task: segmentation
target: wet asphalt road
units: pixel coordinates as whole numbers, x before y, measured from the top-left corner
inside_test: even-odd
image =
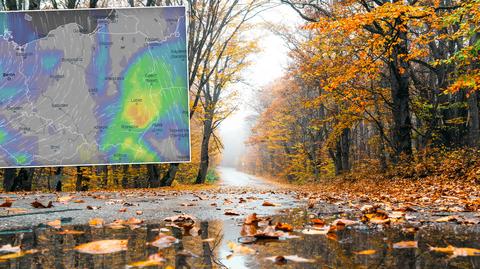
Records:
[[[147,223],[154,223],[162,220],[167,217],[185,213],[202,220],[218,220],[235,219],[242,220],[248,215],[254,213],[265,215],[273,215],[286,208],[298,207],[298,202],[293,198],[294,192],[282,191],[259,178],[233,169],[223,167],[219,169],[221,179],[218,186],[203,190],[194,190],[182,191],[167,189],[112,191],[58,193],[10,194],[0,195],[0,202],[7,198],[15,200],[11,208],[0,208],[0,231],[12,230],[41,225],[45,225],[49,221],[60,219],[63,225],[70,224],[86,224],[92,218],[102,218],[107,223],[120,219],[135,217],[143,220]],[[32,207],[31,203],[36,200],[46,205],[52,200],[54,207],[42,209]],[[270,207],[261,206],[264,201],[274,202],[278,206]],[[238,216],[224,214],[228,211],[234,211]],[[62,202],[66,197],[70,197],[70,201]]]

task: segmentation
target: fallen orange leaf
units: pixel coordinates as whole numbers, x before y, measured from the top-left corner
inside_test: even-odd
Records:
[[[60,229],[61,227],[61,221],[62,220],[58,219],[53,221],[47,222],[47,225],[56,229]]]
[[[86,233],[82,231],[70,230],[66,229],[68,230],[65,230],[57,232],[57,234],[62,235],[77,235]]]
[[[99,228],[103,226],[104,224],[104,220],[100,218],[94,218],[89,220],[89,226],[96,227],[94,228]]]
[[[0,204],[0,207],[11,207],[13,203],[12,200],[8,199],[5,199],[4,203]]]
[[[157,236],[156,240],[148,244],[154,246],[160,249],[167,248],[174,244],[174,243],[178,242],[178,239],[172,236],[167,235],[162,233],[161,233]]]
[[[262,206],[275,206],[277,205],[273,203],[268,201],[264,201],[262,204]]]
[[[278,222],[275,227],[276,230],[280,230],[282,231],[289,232],[293,231],[293,226],[289,224],[285,223]]]
[[[418,248],[418,242],[416,241],[402,241],[393,244],[393,248],[397,249],[414,248]]]
[[[358,255],[372,255],[376,253],[376,250],[372,249],[367,249],[369,250],[365,250],[356,252],[353,252]]]
[[[98,240],[100,241],[95,241],[83,244],[80,245],[75,247],[74,249],[78,251],[78,252],[90,254],[106,254],[118,252],[127,250],[128,240]]]
[[[153,254],[148,257],[147,260],[143,261],[134,262],[128,265],[128,267],[137,267],[139,268],[157,266],[162,265],[162,263],[166,261],[158,252],[157,254]]]

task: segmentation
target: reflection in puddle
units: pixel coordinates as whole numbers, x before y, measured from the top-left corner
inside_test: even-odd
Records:
[[[64,225],[61,229],[79,232],[61,232],[50,227],[37,227],[14,231],[0,232],[0,247],[9,244],[13,246],[21,245],[24,250],[36,250],[16,256],[1,258],[5,253],[0,254],[0,268],[127,268],[129,264],[140,261],[145,261],[149,256],[159,253],[165,260],[158,268],[270,268],[274,266],[273,262],[264,258],[280,255],[296,255],[309,259],[314,259],[316,263],[298,263],[289,260],[281,268],[480,268],[480,257],[449,257],[449,254],[429,251],[429,246],[442,247],[449,245],[460,247],[480,248],[480,232],[476,226],[443,225],[427,226],[414,233],[409,233],[399,227],[384,229],[375,229],[359,226],[338,231],[335,238],[322,235],[307,235],[296,233],[300,238],[280,240],[260,240],[246,246],[256,251],[253,255],[233,254],[227,244],[231,241],[237,243],[241,233],[243,219],[239,218],[222,221],[196,222],[201,231],[186,231],[181,228],[168,226],[164,221],[154,224],[142,224],[135,228],[114,229],[110,227],[94,228],[87,225]],[[128,240],[127,251],[98,255],[80,253],[74,249],[77,245],[104,239],[117,239]],[[160,232],[173,236],[180,240],[163,250],[146,243],[156,241]],[[279,221],[290,223],[295,227],[302,227],[303,219],[290,216],[278,216],[273,218],[273,222]],[[392,247],[393,243],[401,241],[418,241],[418,248],[397,249]],[[365,255],[358,254],[366,250]]]

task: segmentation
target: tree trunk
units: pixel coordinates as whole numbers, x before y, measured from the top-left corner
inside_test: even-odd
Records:
[[[124,189],[128,188],[128,170],[129,166],[127,165],[123,165],[122,180],[121,179],[122,188]]]
[[[35,168],[21,168],[19,173],[17,177],[20,185],[20,190],[27,191],[31,191],[32,189],[33,176],[34,174]]]
[[[57,167],[55,172],[54,175],[55,189],[57,192],[61,192],[62,190],[62,172],[63,168],[61,167]]]
[[[134,175],[136,176],[133,179],[133,187],[135,188],[139,188],[141,186],[140,181],[140,176],[139,176],[142,165],[137,164],[133,164],[132,167],[135,171]]]
[[[407,71],[409,67],[407,62],[404,58],[408,53],[408,46],[406,34],[405,32],[400,32],[398,44],[394,45],[392,59],[389,64],[391,87],[391,92],[393,107],[393,134],[392,141],[395,148],[394,161],[395,162],[399,161],[399,157],[403,155],[408,158],[412,156],[412,148],[411,135],[412,127],[409,103],[410,99],[409,92],[409,75]],[[396,19],[400,21],[402,19]]]
[[[350,132],[351,134],[350,128],[345,128],[342,133],[341,139],[340,140],[341,160],[342,164],[343,172],[350,171],[351,166],[350,163]]]
[[[183,229],[179,227],[172,227],[172,235],[180,241],[174,245],[175,261],[175,267],[173,268],[180,269],[189,269],[191,268],[188,263],[187,260],[187,255],[183,255],[179,254],[184,251],[183,240]]]
[[[468,98],[468,103],[469,119],[468,123],[469,139],[469,145],[476,148],[479,146],[480,130],[479,122],[479,118],[478,97],[477,92],[472,92]]]
[[[334,163],[335,173],[335,175],[339,175],[343,169],[342,166],[341,158],[340,158],[339,154],[341,154],[339,150],[338,149],[338,142],[336,145],[336,149],[334,150],[330,148],[329,150],[329,154],[332,159]]]
[[[67,8],[69,9],[73,9],[75,8],[77,4],[77,0],[67,0]]]
[[[6,6],[8,10],[16,10],[18,9],[16,0],[6,0],[5,3]]]
[[[201,147],[201,156],[199,167],[199,169],[195,183],[196,184],[201,184],[205,183],[207,174],[209,167],[209,141],[213,130],[212,129],[212,122],[213,120],[211,116],[204,121],[203,135]]]
[[[468,110],[470,118],[469,125],[469,142],[470,146],[477,148],[480,146],[480,118],[479,120],[478,93],[475,91],[473,91],[468,98]],[[480,38],[480,32],[473,35],[470,41],[470,45],[476,44]],[[477,60],[472,63],[472,65],[478,65],[476,66],[471,66],[474,68],[478,67],[479,61]]]
[[[101,171],[103,174],[102,185],[104,188],[108,188],[108,180],[109,166],[107,165],[101,167]]]
[[[160,174],[158,166],[153,164],[149,164],[147,165],[148,177],[148,186],[151,188],[156,188],[160,187],[161,184],[160,179]]]
[[[14,183],[16,175],[16,169],[14,168],[6,168],[5,170],[4,168],[3,183],[3,188],[5,192],[9,192],[14,191]]]
[[[350,161],[349,157],[350,149],[350,128],[343,129],[340,137],[336,143],[335,150],[329,149],[330,156],[334,162],[335,171],[335,175],[339,175],[350,170]]]
[[[34,170],[34,168],[21,168],[17,175],[13,177],[13,183],[10,189],[10,191],[31,191],[32,189],[32,181]]]
[[[82,191],[83,178],[83,174],[80,166],[77,166],[76,169],[76,191]]]
[[[171,186],[178,170],[179,168],[180,163],[173,163],[169,165],[169,168],[161,180],[160,186],[161,184],[162,188],[164,186]]]
[[[97,6],[98,0],[89,0],[89,8],[97,8]]]
[[[39,10],[40,8],[40,0],[29,0],[29,5],[28,9],[31,10]]]
[[[201,236],[203,242],[202,244],[203,252],[203,264],[206,266],[203,268],[212,268],[212,250],[210,246],[210,243],[206,241],[209,237],[209,233],[208,228],[209,230],[209,223],[206,221],[200,222]]]
[[[385,146],[384,127],[381,117],[380,108],[379,110],[378,101],[378,96],[375,95],[375,115],[380,119],[376,125],[375,124],[375,128],[379,136],[379,149],[378,147],[379,153],[378,151],[379,156],[378,156],[380,164],[380,170],[382,173],[386,172],[387,168],[387,158]]]

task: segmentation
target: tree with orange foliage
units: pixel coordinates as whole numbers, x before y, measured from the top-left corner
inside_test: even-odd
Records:
[[[333,163],[337,174],[348,170],[353,166],[361,167],[361,163],[376,159],[382,171],[386,169],[388,159],[394,164],[401,160],[414,161],[420,152],[437,147],[455,148],[469,145],[478,146],[479,136],[478,82],[479,28],[479,0],[458,1],[452,0],[410,0],[406,1],[364,0],[330,1],[312,0],[281,0],[300,14],[308,23],[299,31],[303,37],[291,47],[292,64],[286,79],[294,78],[294,84],[301,92],[316,91],[316,95],[307,100],[297,99],[305,114],[311,106],[323,112],[308,124],[326,134],[317,138],[316,144],[323,159],[319,163],[326,167]],[[258,136],[266,121],[274,123],[271,110],[272,102],[260,116],[252,138],[269,136]],[[295,133],[285,137],[287,144],[294,142]],[[271,89],[275,101],[283,95]],[[264,138],[254,143],[268,143]],[[295,34],[283,34],[290,37]],[[326,155],[331,161],[325,160]]]

